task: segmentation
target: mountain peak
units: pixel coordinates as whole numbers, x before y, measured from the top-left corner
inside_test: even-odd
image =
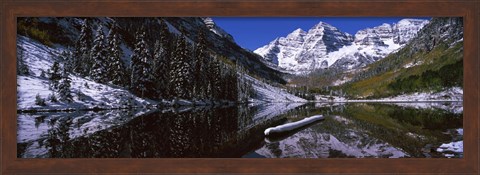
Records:
[[[306,33],[303,29],[299,28],[295,30],[292,32],[292,34],[295,33],[297,34]]]
[[[424,23],[427,23],[428,21],[429,20],[417,19],[406,18],[404,19],[403,19],[396,23],[397,26],[402,26],[417,25]]]
[[[377,27],[389,27],[390,29],[391,25],[387,23],[384,23],[381,25]]]
[[[321,21],[320,22],[316,24],[313,28],[326,27],[333,27],[333,26],[325,22]]]
[[[306,35],[308,33],[303,30],[304,29],[299,28],[295,30],[289,34],[288,34],[286,38],[288,38],[292,39],[302,37]]]

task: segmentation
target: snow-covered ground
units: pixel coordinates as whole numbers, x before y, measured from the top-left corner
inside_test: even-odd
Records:
[[[439,146],[436,151],[439,152],[443,153],[444,156],[448,158],[454,157],[455,155],[456,154],[462,154],[463,152],[463,144],[464,146],[463,140],[458,140],[460,141],[455,141],[448,143],[444,143]],[[460,129],[456,129],[456,134],[462,136],[463,136],[463,128],[458,128]],[[451,154],[454,153],[456,153],[455,154]]]
[[[423,61],[419,61],[415,62],[411,62],[403,66],[404,68],[408,68],[416,66],[423,64]]]
[[[460,87],[451,87],[453,88],[446,89],[442,91],[433,93],[423,92],[417,92],[417,93],[401,95],[390,98],[384,98],[379,100],[388,101],[439,101],[463,101],[463,89]]]
[[[353,79],[351,78],[345,77],[341,77],[343,78],[339,79],[332,83],[333,86],[338,86],[346,83],[350,81],[351,80]]]
[[[18,36],[17,43],[21,49],[25,50],[26,56],[24,59],[30,71],[30,75],[24,76],[17,76],[17,105],[18,110],[37,110],[35,111],[50,110],[81,109],[104,108],[122,108],[130,106],[143,106],[155,104],[154,101],[142,99],[132,94],[123,88],[102,84],[80,77],[71,74],[68,76],[72,79],[71,86],[71,90],[74,101],[70,103],[64,102],[53,102],[49,100],[49,96],[54,95],[59,99],[59,94],[49,88],[49,79],[40,76],[42,71],[46,73],[48,69],[52,66],[55,59],[62,50],[61,48],[50,48],[36,41],[26,37]],[[35,104],[35,98],[37,94],[46,101],[47,106],[40,106]]]
[[[463,141],[458,141],[456,142],[445,143],[443,144],[437,149],[437,152],[441,152],[450,151],[454,152],[459,153],[463,152]]]
[[[463,89],[460,87],[451,87],[453,88],[446,89],[442,91],[433,93],[429,92],[418,92],[410,94],[405,94],[397,96],[378,99],[360,100],[352,99],[348,99],[344,97],[324,95],[316,95],[316,102],[447,102],[451,101],[456,102],[463,101]]]

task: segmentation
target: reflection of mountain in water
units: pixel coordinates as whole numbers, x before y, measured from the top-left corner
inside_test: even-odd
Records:
[[[335,116],[325,121],[295,134],[285,139],[278,142],[268,143],[255,152],[266,157],[287,157],[310,158],[348,157],[377,157],[394,158],[403,157],[407,155],[405,152],[381,140],[369,136],[367,132],[359,130],[349,129],[338,129],[339,125],[351,122],[347,119],[339,116]]]

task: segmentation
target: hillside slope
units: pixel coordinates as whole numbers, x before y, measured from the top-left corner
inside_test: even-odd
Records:
[[[48,46],[28,37],[17,35],[17,47],[19,52],[23,54],[22,59],[28,68],[28,74],[22,74],[17,76],[17,94],[18,110],[23,111],[44,111],[67,110],[87,110],[142,107],[153,106],[159,104],[168,104],[169,102],[164,100],[160,103],[160,101],[141,98],[131,93],[127,88],[107,83],[99,83],[88,78],[72,74],[68,75],[72,81],[70,90],[73,97],[73,102],[65,102],[58,100],[60,94],[51,88],[47,73],[54,63],[63,61],[60,56],[66,47],[62,45],[56,44],[52,46]],[[290,101],[300,102],[304,100],[290,94],[276,87],[272,86],[248,76],[248,81],[251,81],[256,95],[249,101],[256,102],[285,102]],[[44,105],[37,104],[36,95],[40,98],[44,100]],[[126,52],[128,55],[128,50],[125,48]],[[52,101],[52,97],[56,99]]]

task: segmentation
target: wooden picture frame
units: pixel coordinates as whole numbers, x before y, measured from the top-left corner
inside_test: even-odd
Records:
[[[480,1],[469,1],[443,0],[438,2],[429,0],[413,1],[342,1],[325,1],[327,2],[294,0],[274,1],[242,1],[238,0],[228,1],[196,1],[192,0],[180,1],[129,1],[125,0],[117,1],[112,0],[104,1],[79,0],[71,1],[56,1],[2,0],[0,9],[1,19],[1,57],[0,61],[1,89],[0,111],[1,117],[1,174],[31,174],[40,173],[44,174],[67,173],[106,173],[110,174],[125,173],[234,173],[384,173],[416,173],[479,174],[479,168],[479,107],[480,43],[479,31]],[[16,133],[17,129],[16,116],[16,53],[15,49],[16,37],[16,18],[26,16],[57,16],[61,17],[130,16],[142,16],[146,17],[163,16],[296,16],[431,16],[442,16],[463,17],[464,25],[464,157],[457,159],[430,159],[426,158],[396,159],[367,158],[357,159],[244,159],[220,158],[142,159],[121,158],[117,159],[110,158],[94,159],[73,158],[65,159],[29,159],[17,158],[16,149]]]

